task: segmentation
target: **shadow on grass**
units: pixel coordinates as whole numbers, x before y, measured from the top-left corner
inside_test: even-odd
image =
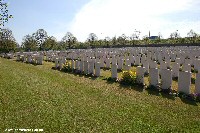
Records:
[[[198,106],[197,103],[195,96],[192,94],[187,95],[189,94],[185,94],[181,92],[180,92],[178,96],[179,98],[180,96],[181,101],[185,103],[186,104],[193,105],[194,106]]]
[[[160,93],[163,98],[166,98],[171,100],[175,100],[175,98],[176,96],[172,94],[166,92],[162,92]]]
[[[77,76],[87,78],[94,80],[96,80],[98,78],[100,77],[95,76],[92,74],[85,74],[79,71],[75,71],[69,70],[70,71],[62,69],[61,70],[58,68],[52,67],[53,70],[57,70],[63,73],[74,74],[72,75]]]
[[[117,78],[113,78],[109,77],[110,78],[104,78],[102,79],[107,81],[105,82],[109,84],[117,83],[118,81],[118,79]]]
[[[170,99],[171,100],[175,100],[175,96],[176,97],[172,91],[172,90],[169,89],[163,90],[161,88],[154,86],[149,86],[146,88],[146,92],[147,90],[148,94],[152,95],[161,96],[164,98]]]
[[[136,84],[134,85],[126,84],[122,83],[118,83],[121,85],[119,85],[120,89],[132,89],[139,92],[143,92],[144,90],[144,86]]]
[[[94,80],[96,80],[98,77],[91,74],[87,74],[87,75],[80,73],[82,74],[78,73],[69,73],[74,75],[77,76],[87,78]]]
[[[102,80],[106,80],[108,84],[119,83],[120,90],[121,89],[131,89],[141,92],[143,92],[144,88],[144,86],[139,84],[130,84],[121,82],[119,79],[113,78],[105,78]]]
[[[196,102],[196,101],[193,100],[189,98],[184,98],[180,97],[181,101],[185,103],[186,104],[193,105],[194,106],[198,106]]]
[[[159,96],[161,95],[159,90],[158,89],[154,89],[148,88],[145,90],[149,93],[147,94]]]
[[[149,93],[147,94],[159,96],[161,95],[160,92],[160,88],[159,90],[158,86],[149,85],[148,87],[147,85],[146,91]]]

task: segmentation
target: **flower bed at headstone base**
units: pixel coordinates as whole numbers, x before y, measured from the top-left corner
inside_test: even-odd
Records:
[[[132,71],[123,71],[122,73],[122,77],[120,81],[121,84],[130,85],[138,84],[137,83],[137,79],[136,72]]]
[[[64,65],[64,68],[63,66],[62,71],[67,72],[72,72],[71,63],[70,62],[66,62]]]

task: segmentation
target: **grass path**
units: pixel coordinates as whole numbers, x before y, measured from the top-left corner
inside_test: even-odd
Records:
[[[46,132],[56,132],[60,133],[65,132],[142,132],[200,132],[200,105],[191,101],[182,100],[178,97],[174,97],[149,91],[144,91],[140,88],[126,87],[122,86],[117,83],[108,83],[107,81],[100,78],[95,79],[87,77],[66,73],[51,69],[54,63],[47,62],[43,65],[37,66],[0,58],[0,132],[3,132],[7,128],[11,128],[20,129],[18,128],[34,129],[38,128],[42,129]]]

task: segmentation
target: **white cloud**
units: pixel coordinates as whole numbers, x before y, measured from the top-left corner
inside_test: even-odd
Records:
[[[137,29],[141,31],[141,37],[148,34],[149,29],[152,35],[157,35],[160,31],[164,37],[168,37],[170,33],[178,29],[184,37],[190,29],[194,29],[196,31],[200,31],[200,29],[197,25],[200,21],[196,22],[192,22],[187,20],[179,22],[178,21],[174,22],[171,20],[161,18],[162,15],[175,13],[187,10],[194,6],[194,0],[175,0],[177,1],[171,0],[92,0],[84,6],[76,15],[74,19],[71,23],[70,30],[80,41],[85,41],[90,33],[95,33],[99,38],[103,38],[106,36],[114,37],[112,36],[118,36],[124,33],[129,36],[134,32],[134,29]],[[192,26],[188,26],[189,23]]]

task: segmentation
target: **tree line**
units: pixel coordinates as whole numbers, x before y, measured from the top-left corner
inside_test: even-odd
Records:
[[[53,36],[49,36],[45,30],[43,29],[39,29],[34,33],[30,35],[26,35],[23,37],[21,45],[18,44],[15,39],[10,29],[1,29],[0,36],[0,50],[1,52],[20,51],[38,51],[59,50],[65,50],[69,49],[88,48],[108,47],[124,46],[131,46],[149,44],[184,44],[186,43],[191,44],[195,44],[200,43],[200,35],[195,32],[191,30],[187,33],[187,37],[181,37],[178,31],[171,33],[169,38],[165,39],[162,36],[160,32],[159,35],[152,39],[148,36],[143,36],[142,39],[139,39],[139,35],[135,34],[135,33],[131,36],[130,37],[123,34],[121,36],[117,37],[116,36],[111,38],[110,37],[106,37],[103,39],[98,39],[97,35],[94,33],[90,33],[87,38],[85,42],[79,42],[75,36],[70,32],[67,32],[63,38],[59,41],[54,37]]]

